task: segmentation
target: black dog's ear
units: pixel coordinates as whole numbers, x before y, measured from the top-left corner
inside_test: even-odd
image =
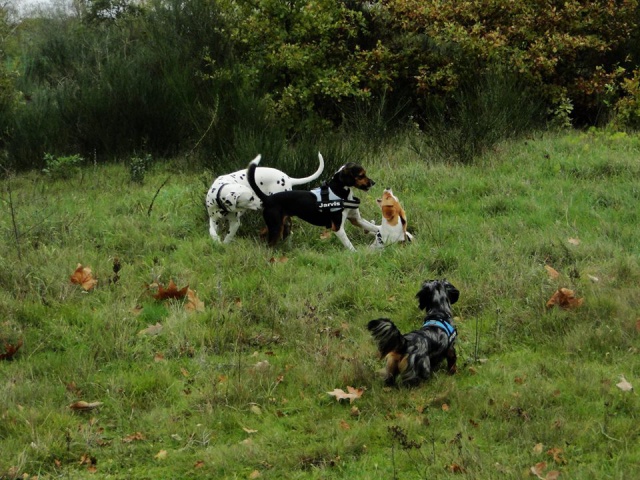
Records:
[[[445,289],[447,293],[447,296],[449,299],[450,304],[453,304],[457,302],[459,298],[459,290],[454,286],[452,284],[445,280]]]
[[[353,170],[353,168],[357,165],[351,162],[348,162],[342,166],[338,172],[339,179],[342,184],[350,187],[355,186],[355,176]]]

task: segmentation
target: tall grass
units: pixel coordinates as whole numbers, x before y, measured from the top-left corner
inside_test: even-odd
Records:
[[[370,251],[371,237],[346,226],[357,252],[347,252],[336,238],[324,238],[320,229],[296,220],[292,239],[272,251],[259,240],[260,214],[249,215],[234,244],[217,246],[209,239],[202,200],[207,188],[203,173],[175,168],[183,162],[151,164],[143,183],[133,182],[125,164],[87,166],[65,180],[34,171],[3,180],[0,227],[0,346],[24,342],[11,361],[0,360],[0,478],[45,477],[87,478],[401,478],[448,477],[482,479],[520,477],[541,461],[567,478],[634,478],[638,476],[638,397],[617,387],[622,375],[637,389],[639,364],[637,355],[640,264],[636,236],[640,140],[634,136],[574,133],[505,143],[472,165],[425,161],[407,145],[387,147],[362,161],[378,186],[360,196],[364,218],[380,218],[375,199],[383,186],[391,186],[404,204],[415,243]],[[422,317],[414,297],[423,279],[445,277],[462,291],[455,308],[460,372],[453,377],[440,372],[416,389],[387,389],[377,372],[383,367],[365,327],[370,319],[388,315],[404,332],[420,326]],[[170,281],[190,287],[205,304],[204,311],[187,313],[181,301],[156,302],[147,286]],[[572,288],[585,304],[576,310],[545,309],[545,303],[558,287]],[[78,262],[91,267],[100,283],[88,293],[68,280]],[[362,397],[352,403],[339,403],[325,392],[349,386],[365,389]],[[90,412],[74,412],[68,405],[81,400],[103,404]],[[17,245],[7,197],[10,186],[17,228]],[[148,215],[149,203],[170,173],[172,178],[160,190]],[[143,332],[157,323],[163,329],[155,336]],[[544,265],[553,266],[561,275],[550,279]],[[360,151],[359,145],[343,145],[344,151]],[[114,282],[114,259],[122,265]]]

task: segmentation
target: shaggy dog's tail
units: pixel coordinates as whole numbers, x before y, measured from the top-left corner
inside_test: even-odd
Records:
[[[248,164],[247,170],[247,175],[248,181],[252,189],[256,194],[260,200],[264,202],[267,197],[267,195],[260,189],[255,180],[255,173],[259,163],[261,159],[260,155],[253,160]]]
[[[385,318],[380,318],[369,322],[367,327],[377,344],[381,357],[385,357],[388,353],[393,352],[401,355],[406,352],[406,341],[404,337],[392,321]]]

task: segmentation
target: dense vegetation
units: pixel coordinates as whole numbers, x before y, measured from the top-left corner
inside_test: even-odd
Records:
[[[42,167],[46,153],[58,156],[79,155],[97,162],[117,156],[148,153],[158,156],[189,152],[214,163],[243,162],[258,151],[280,156],[285,148],[305,148],[324,136],[341,131],[380,139],[400,128],[420,128],[444,154],[467,162],[496,141],[551,122],[560,125],[601,125],[614,120],[619,128],[636,128],[640,121],[639,56],[640,48],[640,16],[637,0],[563,1],[525,1],[481,0],[461,2],[398,0],[376,1],[282,0],[153,0],[143,3],[124,0],[80,0],[69,11],[53,11],[18,20],[8,14],[6,3],[0,9],[0,146],[9,156],[3,163],[14,168]]]

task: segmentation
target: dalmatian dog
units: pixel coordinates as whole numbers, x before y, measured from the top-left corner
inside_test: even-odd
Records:
[[[240,225],[240,217],[249,210],[262,210],[262,202],[249,185],[246,169],[227,174],[217,177],[208,192],[205,200],[208,213],[210,226],[209,231],[210,235],[215,242],[221,242],[220,223],[223,219],[228,221],[228,232],[222,243],[228,244],[232,241]],[[318,152],[319,166],[315,173],[307,177],[301,178],[293,178],[276,168],[261,167],[256,170],[255,177],[257,183],[266,195],[293,190],[293,186],[305,184],[317,179],[322,173],[324,168],[324,161],[322,155]],[[260,161],[262,155],[258,155],[253,162]]]

